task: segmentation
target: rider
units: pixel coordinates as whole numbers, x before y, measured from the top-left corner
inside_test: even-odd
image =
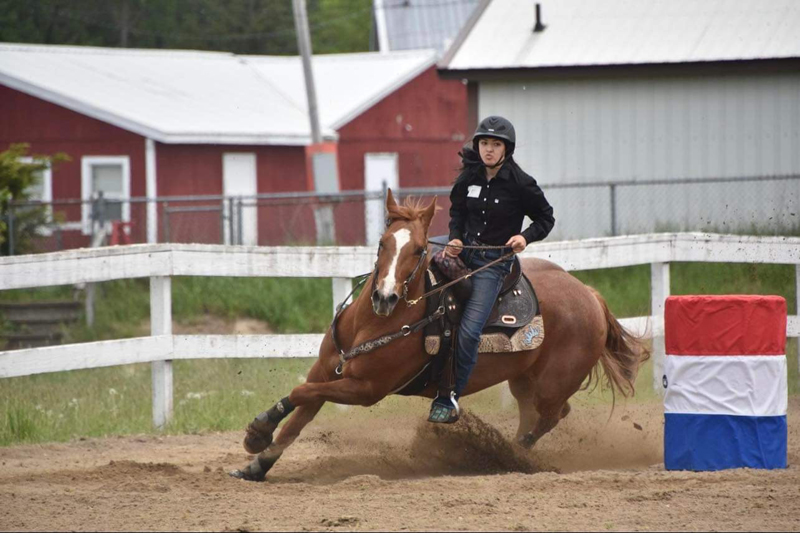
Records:
[[[450,224],[449,241],[445,253],[452,257],[459,256],[468,268],[475,270],[499,258],[509,250],[502,249],[462,249],[461,246],[505,246],[520,254],[530,242],[544,239],[550,232],[554,224],[553,210],[536,181],[519,167],[513,158],[516,142],[515,129],[509,120],[498,116],[490,116],[481,121],[473,137],[472,146],[465,146],[461,154],[463,166],[451,190]],[[464,390],[477,359],[480,336],[513,262],[511,258],[471,275],[473,290],[462,315],[456,352],[456,372],[455,387],[449,398],[437,396],[431,407],[429,422],[450,423],[457,421],[459,414],[458,399]],[[529,227],[520,232],[525,214],[532,220]]]

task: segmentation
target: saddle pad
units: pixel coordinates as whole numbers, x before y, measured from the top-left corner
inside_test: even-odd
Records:
[[[478,353],[496,353],[515,352],[535,349],[539,347],[544,339],[544,323],[541,315],[538,315],[526,325],[515,331],[510,337],[503,332],[483,333],[481,336],[478,349]]]
[[[503,331],[499,331],[482,334],[479,342],[478,353],[508,353],[535,349],[539,347],[544,339],[545,331],[542,315],[537,315],[526,325],[518,329],[510,336]],[[441,339],[439,335],[430,335],[425,337],[425,351],[430,355],[435,355],[439,353]]]

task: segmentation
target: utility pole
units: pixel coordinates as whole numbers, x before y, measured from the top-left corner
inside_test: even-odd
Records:
[[[317,102],[317,97],[311,61],[312,49],[305,0],[292,0],[293,13],[298,43],[298,47],[303,67],[307,98],[313,146],[309,147],[311,170],[313,174],[314,188],[316,193],[333,193],[339,191],[335,153],[327,152],[323,149]],[[332,244],[335,240],[335,229],[332,205],[322,205],[314,208],[317,244]]]
[[[128,48],[128,39],[129,27],[130,15],[129,4],[128,0],[122,0],[121,8],[120,21],[120,47],[124,48]]]
[[[312,136],[312,143],[319,144],[322,140],[320,131],[316,92],[311,62],[312,51],[306,9],[305,0],[293,0],[293,11],[298,43],[298,47],[302,62],[306,89]]]

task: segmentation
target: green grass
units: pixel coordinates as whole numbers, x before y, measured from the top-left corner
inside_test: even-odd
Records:
[[[796,298],[794,289],[795,269],[793,265],[708,263],[670,263],[671,291],[672,295],[697,294],[758,294],[783,296],[786,300],[791,315],[796,307]],[[572,272],[575,276],[585,283],[594,287],[605,297],[612,312],[619,317],[648,316],[650,309],[650,265],[639,265],[630,267]]]
[[[142,364],[20,377],[0,380],[0,445],[61,441],[77,438],[152,432],[151,417],[150,365]],[[170,433],[240,430],[252,417],[286,394],[303,379],[314,360],[235,360],[174,361],[174,419],[166,430]],[[173,283],[173,312],[176,322],[189,322],[204,314],[226,317],[249,317],[267,321],[277,333],[326,331],[331,317],[331,288],[329,279],[268,279],[174,278]],[[790,310],[795,309],[794,266],[676,263],[671,266],[672,294],[706,293],[777,294],[786,297]],[[99,284],[95,327],[75,327],[67,331],[72,342],[146,335],[149,316],[149,285],[147,280],[131,280]],[[637,316],[649,314],[649,265],[614,269],[576,272],[577,277],[598,289],[606,298],[612,311],[619,317]],[[370,408],[356,408],[344,413],[332,406],[325,406],[320,417],[370,417],[417,411],[424,417],[427,407],[425,400],[393,396]],[[0,296],[3,300],[26,300],[71,297],[72,288],[61,287],[40,291],[3,291]],[[496,387],[468,399],[468,407],[479,413],[515,408],[504,407]],[[636,402],[656,402],[661,399],[652,386],[652,366],[648,362],[638,375]],[[599,389],[578,393],[572,400],[575,406],[611,403],[611,393]],[[791,339],[787,350],[790,394],[798,394],[797,340]]]
[[[303,333],[324,331],[330,325],[332,304],[331,283],[329,279],[317,278],[255,278],[175,277],[172,284],[172,307],[174,321],[187,322],[207,314],[225,318],[246,317],[266,321],[276,333]],[[66,329],[66,342],[84,342],[135,337],[149,334],[150,293],[148,279],[134,279],[99,283],[96,287],[95,323],[92,327],[77,325]],[[7,301],[23,301],[68,299],[72,297],[72,287],[52,287],[41,290],[13,290],[0,292],[0,299]]]

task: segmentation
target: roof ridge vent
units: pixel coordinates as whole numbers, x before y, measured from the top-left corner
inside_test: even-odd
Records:
[[[535,25],[532,32],[543,32],[546,27],[541,20],[541,4],[537,2],[535,5]]]

